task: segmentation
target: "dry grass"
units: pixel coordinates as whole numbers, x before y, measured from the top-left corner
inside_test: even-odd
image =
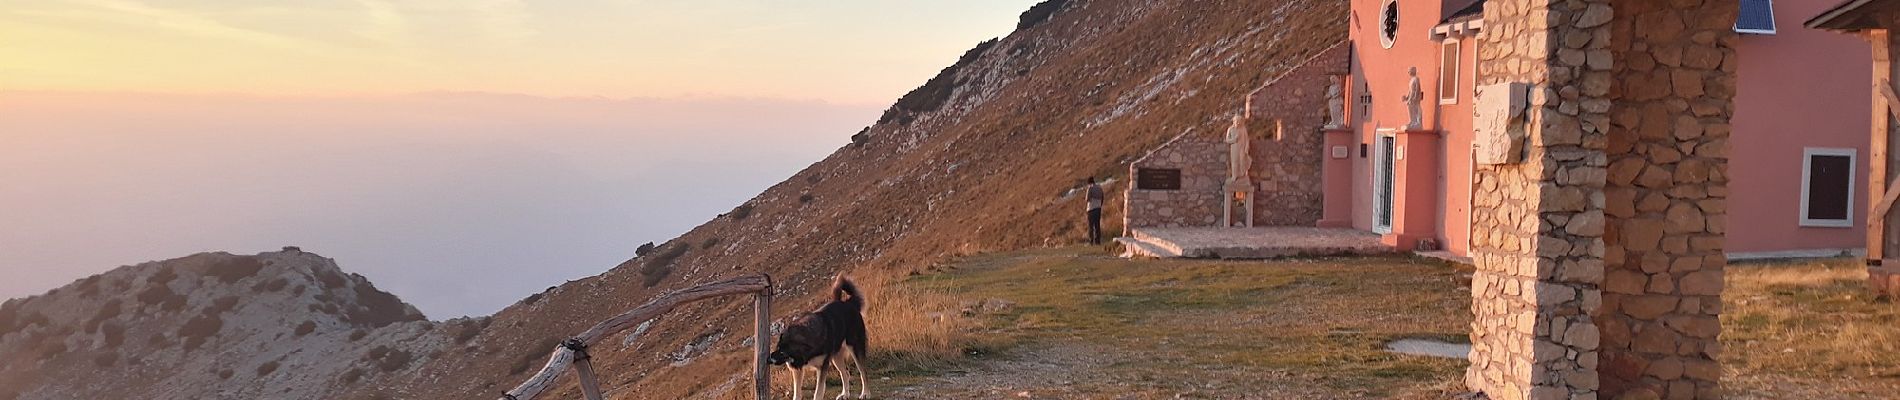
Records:
[[[985,397],[1000,389],[1007,395],[1027,390],[1037,397],[1094,398],[1109,396],[1216,398],[1254,397],[1305,398],[1439,398],[1458,390],[1465,361],[1396,355],[1382,351],[1385,342],[1399,338],[1420,337],[1461,341],[1468,326],[1468,299],[1454,269],[1437,263],[1395,258],[1332,259],[1253,262],[1172,260],[1127,260],[1099,255],[1093,248],[1076,247],[972,257],[954,264],[951,272],[914,277],[893,287],[929,293],[924,311],[905,310],[901,304],[885,299],[874,323],[889,323],[882,318],[911,318],[906,323],[934,327],[928,314],[953,313],[970,303],[999,298],[1016,306],[981,315],[942,334],[918,334],[915,327],[877,325],[878,332],[899,329],[906,345],[939,356],[930,362],[963,361],[917,372],[915,380],[897,376],[895,398]],[[875,339],[883,347],[892,339]]]
[[[1832,397],[1882,396],[1900,387],[1900,359],[1891,356],[1900,352],[1900,305],[1868,300],[1865,286],[1866,270],[1848,259],[1791,263],[1744,264],[1731,266],[1727,273],[1722,340],[1726,349],[1721,358],[1727,369],[1730,391],[1742,396],[1801,397],[1814,390]]]
[[[979,327],[978,322],[961,314],[958,297],[944,291],[903,284],[882,276],[861,278],[857,283],[871,302],[865,311],[867,325],[876,327],[872,341],[873,350],[867,363],[880,371],[910,372],[931,370],[947,366],[962,360],[968,352],[979,347],[996,345],[983,343],[983,337],[976,332]]]

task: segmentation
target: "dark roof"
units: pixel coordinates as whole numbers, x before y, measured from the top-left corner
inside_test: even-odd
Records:
[[[1807,21],[1804,25],[1809,28],[1848,31],[1856,31],[1872,29],[1885,29],[1895,27],[1900,20],[1896,11],[1900,11],[1900,0],[1848,0]]]
[[[1771,0],[1740,0],[1740,6],[1735,28],[1738,32],[1747,33],[1760,33],[1771,34],[1776,31],[1776,22]]]
[[[1443,5],[1443,9],[1448,11],[1440,23],[1445,23],[1482,18],[1483,7],[1487,0],[1444,0]]]

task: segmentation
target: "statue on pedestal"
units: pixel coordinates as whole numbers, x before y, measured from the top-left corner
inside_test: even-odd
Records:
[[[1250,136],[1245,124],[1245,117],[1235,116],[1224,141],[1230,145],[1230,177],[1229,182],[1244,182],[1249,179],[1252,162]]]
[[[1421,103],[1424,96],[1417,73],[1416,67],[1412,67],[1407,71],[1410,76],[1409,89],[1407,93],[1403,99],[1407,105],[1409,113],[1408,123],[1405,127],[1406,130],[1418,130],[1422,129],[1422,116]]]
[[[1328,87],[1326,94],[1327,119],[1324,127],[1328,129],[1338,129],[1345,127],[1344,110],[1345,106],[1341,87],[1343,84],[1342,77],[1335,77]]]

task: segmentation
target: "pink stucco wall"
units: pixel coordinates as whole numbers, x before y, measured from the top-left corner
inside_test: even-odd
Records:
[[[1730,143],[1728,215],[1745,217],[1729,219],[1728,253],[1852,249],[1864,247],[1864,219],[1869,188],[1856,185],[1852,228],[1801,227],[1799,223],[1803,148],[1855,148],[1860,166],[1855,182],[1866,182],[1870,100],[1866,84],[1872,69],[1866,44],[1853,37],[1806,29],[1799,23],[1833,5],[1834,0],[1779,0],[1774,3],[1779,30],[1776,35],[1743,35],[1736,46],[1739,79]],[[1383,48],[1377,35],[1380,0],[1353,0],[1350,36],[1353,43],[1352,89],[1368,88],[1374,100],[1369,114],[1351,116],[1354,132],[1349,164],[1327,168],[1350,171],[1350,190],[1328,189],[1328,196],[1350,196],[1351,227],[1373,230],[1372,157],[1360,157],[1359,144],[1371,144],[1378,129],[1402,127],[1409,115],[1401,98],[1408,89],[1407,68],[1417,67],[1423,91],[1434,98],[1438,94],[1441,42],[1431,38],[1430,30],[1440,22],[1445,11],[1439,1],[1401,1],[1400,29],[1392,49]],[[1461,42],[1458,100],[1453,105],[1427,100],[1423,109],[1425,128],[1442,134],[1432,152],[1436,158],[1436,195],[1425,201],[1394,199],[1399,214],[1416,215],[1419,206],[1437,214],[1431,234],[1456,255],[1466,253],[1471,175],[1472,71],[1478,39],[1466,37]],[[1348,109],[1358,112],[1355,92]],[[1399,176],[1420,177],[1416,172],[1399,171]],[[1411,155],[1427,149],[1403,149]]]
[[[1732,122],[1730,177],[1728,248],[1730,253],[1817,249],[1849,249],[1865,247],[1864,217],[1866,213],[1869,131],[1871,55],[1865,42],[1850,36],[1803,28],[1801,23],[1839,2],[1835,0],[1776,0],[1774,4],[1778,27],[1776,35],[1743,35],[1737,44],[1739,82]],[[1803,149],[1809,147],[1857,149],[1857,170],[1852,228],[1800,227],[1799,207]]]

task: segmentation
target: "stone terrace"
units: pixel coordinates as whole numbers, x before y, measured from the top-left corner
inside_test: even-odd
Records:
[[[1303,227],[1261,227],[1257,228],[1144,228],[1132,229],[1130,236],[1116,239],[1127,248],[1124,257],[1253,259],[1286,257],[1368,255],[1393,253],[1395,249],[1381,244],[1377,235],[1368,232],[1346,229]]]

